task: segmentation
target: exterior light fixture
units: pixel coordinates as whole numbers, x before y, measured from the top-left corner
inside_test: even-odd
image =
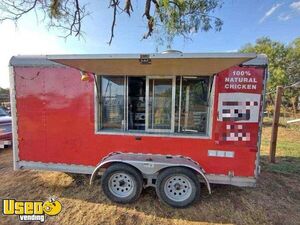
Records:
[[[81,81],[89,81],[90,80],[90,76],[91,74],[87,72],[83,71],[81,71]]]

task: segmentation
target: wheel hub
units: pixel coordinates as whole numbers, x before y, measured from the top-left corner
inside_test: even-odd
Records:
[[[125,185],[126,184],[124,180],[120,180],[122,181],[119,181],[119,186],[121,186],[121,187]]]
[[[183,201],[189,198],[192,192],[191,184],[188,178],[184,175],[175,175],[170,177],[169,177],[165,183],[164,188],[164,189],[166,196],[174,201],[179,201],[177,202]]]
[[[109,182],[109,186],[108,186],[111,193],[118,197],[127,197],[133,193],[134,182],[132,176],[126,173],[118,172],[120,173],[115,173],[110,177]]]
[[[175,183],[177,184],[174,184],[174,188],[177,190],[180,190],[181,189],[181,185],[179,183]]]

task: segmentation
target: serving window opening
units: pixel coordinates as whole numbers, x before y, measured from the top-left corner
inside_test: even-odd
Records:
[[[145,131],[146,111],[146,81],[145,77],[128,77],[128,113],[127,118],[128,124],[128,130],[130,130]]]
[[[152,133],[157,133],[177,135],[191,135],[208,136],[208,129],[210,109],[211,89],[212,77],[206,76],[164,76],[160,77],[150,76],[97,76],[97,99],[98,99],[96,108],[97,122],[97,132],[103,132]]]

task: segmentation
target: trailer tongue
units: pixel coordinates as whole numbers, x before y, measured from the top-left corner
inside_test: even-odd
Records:
[[[254,186],[259,172],[259,154],[263,106],[267,75],[267,58],[262,55],[237,53],[197,53],[187,54],[175,52],[167,54],[68,55],[28,56],[13,57],[10,62],[11,72],[11,89],[13,128],[14,169],[40,169],[91,174],[91,183],[101,175],[102,187],[105,194],[113,201],[121,203],[129,203],[137,200],[143,188],[151,186],[156,188],[156,193],[162,201],[174,207],[184,207],[196,201],[200,194],[200,183],[205,182],[210,194],[210,183],[244,186]]]

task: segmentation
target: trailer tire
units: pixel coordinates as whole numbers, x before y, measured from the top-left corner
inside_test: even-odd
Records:
[[[172,167],[164,170],[159,174],[156,183],[156,192],[159,198],[165,203],[173,207],[177,208],[181,208],[186,207],[190,205],[199,199],[200,195],[200,183],[195,173],[191,170],[187,168],[181,167]]]
[[[143,186],[143,182],[141,174],[133,167],[123,163],[115,163],[108,167],[101,178],[101,183],[102,189],[104,193],[111,201],[124,204],[129,203],[135,202],[139,197],[141,193]]]

